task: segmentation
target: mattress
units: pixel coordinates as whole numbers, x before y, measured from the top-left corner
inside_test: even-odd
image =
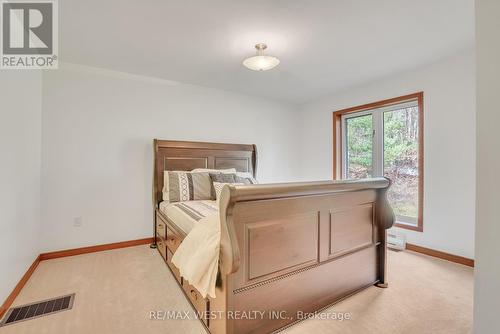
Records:
[[[216,201],[206,200],[198,200],[196,201],[189,201],[170,203],[165,201],[160,203],[159,209],[169,220],[173,224],[185,233],[188,234],[201,219],[210,215],[218,214],[218,206]]]

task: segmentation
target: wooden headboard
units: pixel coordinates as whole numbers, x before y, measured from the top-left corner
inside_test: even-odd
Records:
[[[154,170],[153,193],[154,205],[157,206],[162,200],[163,176],[165,170],[189,171],[196,168],[222,169],[233,168],[240,172],[250,172],[255,178],[257,166],[257,153],[255,145],[234,144],[199,142],[179,141],[175,141],[154,139]]]

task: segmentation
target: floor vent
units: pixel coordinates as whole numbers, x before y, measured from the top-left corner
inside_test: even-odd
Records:
[[[73,294],[24,305],[9,309],[3,320],[0,323],[0,327],[23,321],[28,320],[63,311],[71,309],[73,305],[75,294]]]

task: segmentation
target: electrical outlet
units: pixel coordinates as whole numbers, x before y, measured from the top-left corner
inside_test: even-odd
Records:
[[[81,227],[83,223],[82,217],[75,217],[73,221],[73,226],[76,227]]]

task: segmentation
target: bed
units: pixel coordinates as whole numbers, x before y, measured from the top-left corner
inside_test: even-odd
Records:
[[[257,150],[255,145],[226,144],[160,140],[154,139],[154,174],[153,189],[155,245],[190,302],[208,331],[213,334],[269,333],[281,330],[299,321],[298,312],[311,313],[321,310],[369,286],[387,287],[386,230],[392,226],[395,217],[385,195],[391,183],[388,179],[380,178],[352,181],[334,181],[249,185],[230,185],[224,187],[219,201],[197,201],[196,212],[218,210],[220,216],[221,246],[219,272],[215,298],[204,297],[179,274],[179,270],[171,261],[173,255],[199,217],[186,214],[187,209],[182,206],[164,202],[162,195],[164,171],[190,171],[197,168],[216,169],[232,168],[255,176],[257,169]]]

